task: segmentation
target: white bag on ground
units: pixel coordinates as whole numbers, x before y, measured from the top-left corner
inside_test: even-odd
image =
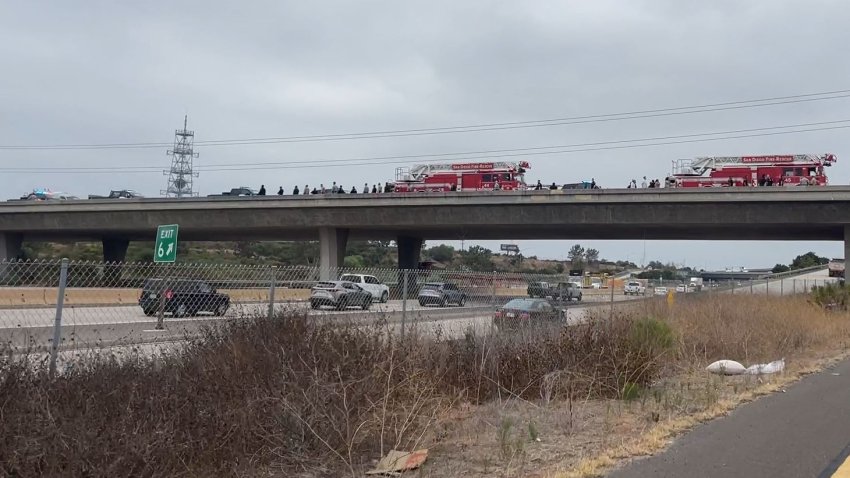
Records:
[[[746,369],[743,365],[738,362],[731,360],[719,360],[709,365],[706,370],[711,373],[723,375],[739,375],[744,373]]]
[[[769,374],[778,373],[784,371],[785,367],[785,362],[784,358],[782,359],[765,364],[755,364],[747,368],[743,373],[750,375],[754,375]]]

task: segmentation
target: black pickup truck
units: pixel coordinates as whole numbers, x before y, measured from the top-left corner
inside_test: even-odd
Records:
[[[527,295],[532,298],[536,297],[545,298],[548,296],[552,295],[551,287],[548,282],[528,282]]]
[[[223,192],[219,194],[208,195],[208,197],[246,197],[255,196],[258,194],[250,188],[246,187],[239,187],[237,188],[233,188],[229,191]]]
[[[111,190],[108,196],[94,195],[89,195],[87,199],[124,199],[139,198],[144,197],[135,191],[125,189],[123,190]]]

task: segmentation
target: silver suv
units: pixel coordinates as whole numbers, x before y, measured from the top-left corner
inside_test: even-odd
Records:
[[[466,296],[464,292],[460,291],[457,285],[453,283],[426,283],[421,287],[418,297],[419,304],[422,306],[431,305],[437,305],[444,307],[449,304],[461,306],[465,306]]]

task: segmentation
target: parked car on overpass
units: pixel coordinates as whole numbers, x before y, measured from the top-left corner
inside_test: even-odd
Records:
[[[654,290],[654,295],[661,296],[667,295],[668,291],[669,290],[665,287],[655,287]]]
[[[208,197],[247,197],[256,196],[257,192],[252,189],[248,187],[244,187],[233,188],[229,191],[222,192],[221,194],[216,194],[208,195]]]
[[[27,194],[20,197],[19,200],[34,201],[71,200],[77,200],[80,198],[66,193],[42,188],[38,188]]]
[[[142,198],[143,196],[137,192],[133,190],[127,189],[123,189],[119,190],[111,190],[108,196],[94,195],[89,195],[87,199],[123,199]]]

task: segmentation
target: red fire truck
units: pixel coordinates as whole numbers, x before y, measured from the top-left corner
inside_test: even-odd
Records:
[[[826,185],[828,181],[824,168],[832,165],[838,159],[832,154],[794,154],[788,155],[737,156],[731,157],[703,157],[692,159],[682,159],[673,161],[673,175],[666,177],[666,187],[704,187],[780,185],[784,186],[815,185]]]
[[[426,164],[409,167],[396,168],[396,181],[394,187],[394,192],[434,192],[474,190],[522,190],[526,188],[524,177],[525,171],[531,167],[524,161],[518,162],[486,162],[464,163]]]

